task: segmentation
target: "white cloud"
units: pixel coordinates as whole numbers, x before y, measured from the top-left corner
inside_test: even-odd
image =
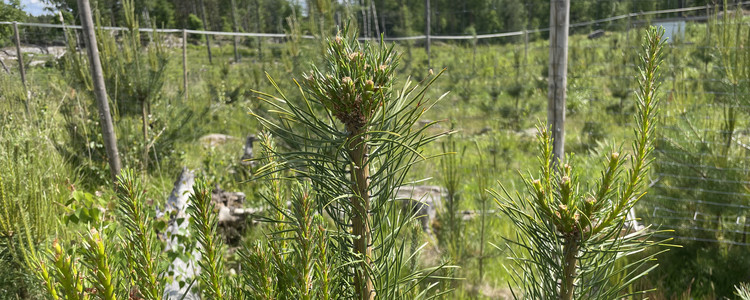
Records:
[[[49,13],[50,12],[45,11],[45,7],[50,7],[44,3],[40,0],[22,0],[20,1],[24,11],[28,13],[33,16],[37,16]]]

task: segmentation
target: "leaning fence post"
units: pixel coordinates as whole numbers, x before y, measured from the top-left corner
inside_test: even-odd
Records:
[[[209,62],[209,64],[212,64],[212,57],[210,41],[211,35],[207,32],[208,30],[208,25],[206,20],[205,11],[205,5],[203,0],[200,1],[201,8],[201,12],[203,25],[203,30],[206,32],[202,34],[205,36],[207,54]]]
[[[187,32],[184,28],[182,31],[182,53],[183,75],[183,86],[184,100],[188,100],[188,82],[187,49]]]
[[[235,0],[231,1],[233,29],[234,33],[236,33],[239,31],[239,27],[237,21],[236,4]],[[234,50],[235,62],[237,63],[241,60],[240,55],[238,49],[239,40],[239,36],[234,34],[233,39],[233,46]]]
[[[62,28],[65,44],[66,47],[70,46],[69,41],[68,33],[65,25],[65,21],[61,11],[58,11],[58,16],[60,23],[61,21]]]
[[[10,71],[3,61],[4,60],[0,60],[0,66],[2,66],[2,67],[6,73],[6,74],[10,74]]]
[[[25,90],[27,87],[25,68],[23,58],[20,45],[20,39],[18,27],[18,23],[14,20],[13,24],[15,41],[16,51],[19,68],[19,69],[21,76],[22,83]]]
[[[26,115],[30,117],[29,101],[30,99],[26,80],[25,65],[24,63],[20,45],[20,39],[18,27],[18,23],[14,20],[13,24],[15,41],[17,58],[22,83],[24,90],[24,103],[25,107]]]
[[[91,74],[94,87],[94,95],[97,101],[104,142],[108,158],[112,180],[115,181],[120,172],[121,166],[117,144],[117,139],[114,129],[108,101],[101,63],[98,50],[89,0],[78,0],[79,13],[88,55]]]

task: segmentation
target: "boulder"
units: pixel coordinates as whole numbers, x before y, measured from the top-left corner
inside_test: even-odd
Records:
[[[200,137],[199,139],[200,143],[205,147],[213,147],[224,144],[231,140],[236,139],[235,137],[229,135],[221,134],[210,134]]]
[[[474,134],[477,135],[484,135],[489,133],[492,132],[492,128],[488,126],[487,126],[485,127],[484,127],[479,131],[476,133]]]
[[[417,186],[407,185],[399,188],[396,192],[396,198],[404,202],[404,206],[409,209],[409,211],[417,217],[425,233],[432,234],[431,225],[435,219],[443,198],[447,196],[447,192],[444,188],[437,186],[421,185]]]
[[[587,36],[589,40],[590,39],[596,39],[604,36],[605,35],[605,31],[600,29],[592,32]]]
[[[536,138],[536,137],[538,133],[539,132],[537,128],[533,127],[535,128],[528,128],[523,130],[519,132],[518,133],[519,136],[524,137],[532,138]]]

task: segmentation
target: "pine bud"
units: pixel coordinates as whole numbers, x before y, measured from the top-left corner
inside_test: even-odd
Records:
[[[534,187],[537,191],[541,191],[543,188],[539,179],[536,179],[532,181],[533,188]]]
[[[62,248],[60,245],[58,240],[56,238],[53,242],[52,247],[55,257],[58,259],[62,256],[63,252]]]
[[[342,83],[348,85],[352,85],[353,83],[352,79],[350,79],[352,78],[347,76],[347,77],[342,78]]]

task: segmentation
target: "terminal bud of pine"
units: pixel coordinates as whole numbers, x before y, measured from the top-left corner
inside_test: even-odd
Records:
[[[614,152],[612,153],[611,154],[611,161],[617,161],[619,158],[619,154],[618,152]]]
[[[392,49],[383,45],[360,44],[356,39],[345,39],[337,35],[334,40],[329,42],[325,56],[328,65],[326,70],[322,71],[315,67],[309,73],[305,75],[302,84],[303,89],[328,110],[352,132],[365,127],[376,111],[390,96],[395,66],[395,59]],[[373,53],[367,56],[363,53]],[[373,49],[377,47],[381,49]]]
[[[543,186],[541,184],[540,180],[537,179],[532,182],[533,187],[536,193],[537,199],[540,203],[544,201],[544,197],[545,195]]]
[[[62,248],[57,239],[55,239],[52,244],[52,248],[55,259],[59,259],[63,254],[63,252]]]

